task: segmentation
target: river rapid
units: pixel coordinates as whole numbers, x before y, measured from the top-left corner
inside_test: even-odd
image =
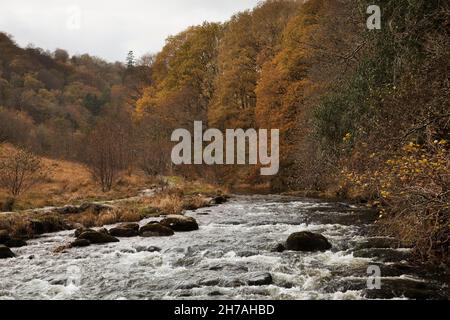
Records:
[[[198,231],[177,234],[167,238],[121,238],[119,243],[71,249],[63,253],[54,253],[55,248],[73,241],[73,230],[45,235],[29,242],[28,246],[14,250],[16,258],[0,261],[0,299],[284,299],[366,299],[370,298],[393,299],[417,298],[422,299],[448,299],[449,293],[444,277],[428,274],[405,261],[410,253],[408,248],[397,248],[394,239],[369,237],[373,222],[376,217],[374,212],[341,203],[329,203],[311,199],[277,196],[236,196],[224,205],[185,212],[197,220],[200,227]],[[273,250],[278,244],[286,241],[290,234],[301,231],[310,231],[323,234],[332,243],[333,248],[327,252],[303,253],[287,251],[280,253]],[[369,266],[379,267],[381,274],[381,289],[369,290],[366,282],[374,283],[367,273]],[[142,226],[155,219],[141,221]]]

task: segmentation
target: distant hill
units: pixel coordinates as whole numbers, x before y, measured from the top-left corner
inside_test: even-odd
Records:
[[[99,58],[87,55],[70,56],[65,50],[60,49],[50,52],[34,47],[20,48],[8,34],[0,32],[0,120],[3,125],[0,128],[0,141],[6,141],[31,147],[39,152],[63,157],[70,156],[74,139],[79,139],[88,132],[95,122],[95,119],[113,108],[132,109],[142,86],[150,84],[150,69],[143,65],[127,68],[123,63],[109,63]]]

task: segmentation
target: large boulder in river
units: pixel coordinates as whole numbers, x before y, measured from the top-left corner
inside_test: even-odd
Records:
[[[273,280],[272,275],[269,273],[258,273],[251,275],[251,277],[247,280],[247,284],[250,286],[259,286],[268,285],[272,284]]]
[[[70,246],[73,248],[86,247],[90,246],[91,244],[92,243],[88,240],[84,239],[77,239],[73,242],[72,242]]]
[[[286,243],[286,248],[287,250],[307,252],[324,251],[328,250],[332,248],[332,246],[326,238],[322,235],[310,232],[298,232],[298,233],[291,234]]]
[[[82,239],[87,240],[91,243],[94,244],[102,244],[115,242],[119,242],[120,241],[116,238],[108,234],[91,230],[90,231],[86,231],[81,234],[78,238],[78,239]]]
[[[155,222],[150,222],[150,223],[144,226],[139,229],[139,235],[143,237],[166,237],[174,235],[174,231],[170,228],[159,223]]]
[[[15,257],[14,253],[7,247],[3,245],[0,245],[0,259],[4,259],[11,258]]]
[[[27,246],[27,242],[21,239],[15,238],[11,238],[11,239],[5,242],[4,245],[10,248],[18,248],[22,247]]]
[[[139,224],[135,223],[132,223],[128,224],[123,224],[109,230],[110,235],[114,236],[115,237],[134,237],[139,235]]]
[[[212,199],[211,198],[210,204],[213,205],[219,205],[227,202],[228,200],[226,196],[218,195],[220,196],[217,196]]]
[[[198,223],[197,222],[194,218],[181,215],[170,215],[163,219],[160,223],[160,224],[169,228],[177,232],[181,232],[194,231],[199,229]]]
[[[75,238],[76,237],[78,237],[83,233],[89,231],[95,231],[92,229],[86,228],[83,226],[78,228],[77,228],[74,233]]]

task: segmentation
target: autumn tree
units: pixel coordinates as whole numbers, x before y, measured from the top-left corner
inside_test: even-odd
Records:
[[[132,163],[135,152],[132,136],[131,118],[123,109],[109,114],[105,117],[99,120],[95,128],[88,137],[87,141],[87,145],[84,151],[83,160],[89,169],[94,180],[100,184],[103,192],[110,191],[121,175],[124,170],[128,169]]]
[[[0,187],[6,189],[12,198],[15,199],[33,186],[41,182],[46,177],[46,170],[40,158],[36,156],[32,153],[24,149],[17,148],[15,149],[8,148],[7,150],[2,150],[0,157]]]
[[[252,11],[248,11],[235,15],[225,26],[224,34],[221,42],[218,59],[218,65],[219,71],[215,80],[216,90],[209,109],[208,116],[211,125],[221,128],[236,127],[246,128],[255,126],[255,120],[254,113],[257,99],[255,91],[263,64],[277,52],[283,29],[298,5],[295,1],[268,1],[261,4]]]

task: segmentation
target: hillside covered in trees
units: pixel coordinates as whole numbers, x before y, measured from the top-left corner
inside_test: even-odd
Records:
[[[63,49],[50,52],[31,46],[24,49],[17,46],[12,37],[5,33],[0,33],[0,122],[0,140],[27,147],[38,153],[63,158],[78,159],[81,146],[99,118],[118,109],[131,111],[142,87],[150,83],[150,69],[144,58],[139,63],[130,67],[119,63],[112,64],[86,54],[72,57]]]
[[[425,258],[437,252],[444,257],[448,254],[449,236],[449,155],[448,151],[449,129],[449,6],[445,1],[384,1],[379,4],[382,10],[382,30],[368,30],[366,26],[368,2],[311,0],[304,4],[299,1],[266,1],[251,11],[239,13],[223,25],[206,23],[169,38],[163,51],[157,55],[153,67],[153,83],[137,103],[137,115],[166,119],[167,127],[175,127],[201,120],[215,128],[279,128],[281,132],[281,173],[273,179],[263,181],[254,168],[244,167],[202,168],[222,183],[254,185],[268,183],[273,190],[304,190],[325,192],[329,195],[355,199],[379,208],[382,214],[380,222],[389,234],[402,234],[403,240],[415,243]]]
[[[77,159],[89,163],[103,161],[97,154],[118,153],[114,163],[119,170],[139,168],[151,175],[173,173],[192,178],[204,178],[219,184],[232,186],[261,185],[273,191],[298,191],[357,200],[380,210],[380,226],[383,232],[400,237],[403,242],[416,246],[419,258],[448,259],[450,210],[449,205],[450,165],[449,161],[450,119],[449,109],[450,13],[448,2],[439,0],[380,0],[382,30],[368,30],[366,25],[368,1],[311,0],[307,1],[271,0],[261,3],[252,10],[239,13],[223,24],[206,22],[168,38],[165,47],[155,57],[148,57],[135,65],[110,64],[88,55],[70,57],[62,49],[49,54],[34,48],[20,49],[5,33],[0,35],[0,140],[30,147],[34,151],[56,157]],[[209,128],[281,129],[281,169],[279,175],[271,178],[260,177],[256,166],[211,166],[171,167],[170,162],[170,135],[175,128],[192,128],[193,121],[201,121]]]

